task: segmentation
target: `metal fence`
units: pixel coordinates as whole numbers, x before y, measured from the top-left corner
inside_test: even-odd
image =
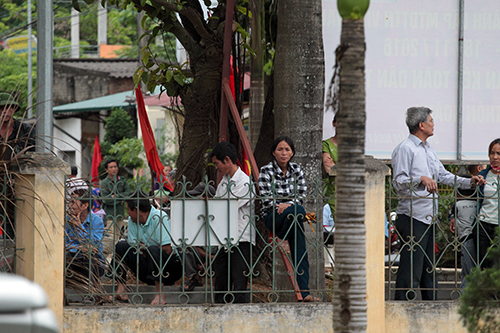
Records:
[[[438,194],[416,195],[417,182],[411,186],[407,195],[403,196],[397,195],[390,178],[387,179],[386,194],[386,204],[388,215],[392,217],[389,222],[390,233],[386,253],[386,295],[387,299],[406,300],[444,300],[457,299],[468,282],[467,277],[471,270],[491,267],[493,258],[488,254],[489,248],[499,246],[495,233],[498,225],[499,199],[498,190],[499,178],[495,176],[488,180],[488,187],[459,188],[457,182],[452,186],[440,186]],[[410,213],[396,215],[398,204],[402,199],[410,203]],[[417,217],[422,206],[431,211],[422,218]]]
[[[259,209],[262,198],[255,190],[256,186],[249,177],[244,189],[224,191],[219,197],[210,198],[208,184],[203,189],[205,193],[194,193],[192,183],[177,182],[178,194],[166,197],[165,191],[155,191],[156,195],[142,195],[137,191],[143,184],[132,182],[129,193],[120,193],[116,182],[107,197],[90,195],[85,191],[71,189],[68,194],[66,236],[66,304],[83,303],[87,304],[106,303],[113,304],[126,302],[135,304],[166,303],[188,304],[211,303],[274,302],[305,298],[309,292],[322,301],[330,300],[325,287],[325,252],[331,272],[332,245],[325,245],[321,218],[324,198],[318,194],[314,211],[307,214],[299,207],[299,198],[287,198],[296,204],[289,214],[289,226],[284,230],[270,230],[265,227]],[[106,213],[100,210],[106,201]],[[150,209],[148,213],[143,212],[143,205]],[[269,200],[283,199],[274,195]],[[102,223],[96,212],[104,217]],[[284,242],[289,242],[289,252]],[[305,288],[309,279],[309,291]],[[314,267],[309,267],[309,262],[314,263]]]
[[[299,283],[309,274],[309,292],[321,301],[331,300],[334,263],[333,244],[334,228],[323,229],[323,204],[327,199],[321,193],[309,192],[306,201],[307,213],[295,207],[290,213],[291,222],[283,234],[265,227],[260,209],[262,199],[277,200],[276,193],[263,199],[255,190],[256,186],[249,177],[246,192],[235,195],[230,191],[216,199],[190,192],[195,186],[187,182],[178,182],[176,194],[167,196],[163,190],[141,198],[136,190],[145,184],[131,183],[129,193],[120,193],[116,184],[107,197],[91,193],[92,187],[84,180],[67,187],[67,214],[65,230],[66,252],[65,304],[115,304],[127,301],[133,304],[157,303],[184,304],[294,301],[308,293]],[[498,218],[499,197],[498,190],[499,179],[489,180],[491,186],[488,190],[474,189],[466,193],[455,186],[440,188],[439,195],[417,196],[412,188],[406,197],[397,196],[388,176],[386,183],[386,299],[393,299],[398,291],[400,299],[455,299],[460,297],[467,271],[491,266],[493,258],[488,255],[488,245],[498,246],[495,234]],[[10,218],[8,213],[3,213],[1,221],[3,237],[0,241],[0,272],[13,272],[15,265],[15,236],[9,234]],[[413,209],[423,201],[429,202],[433,213],[427,216],[428,225],[412,217]],[[396,207],[401,199],[410,200],[412,209],[407,220],[396,214]],[[3,211],[8,212],[13,200],[6,187],[2,191]],[[145,220],[140,207],[145,200],[152,209]],[[450,218],[455,218],[455,234],[450,231]],[[243,201],[247,210],[243,215],[237,215]],[[285,251],[283,239],[290,241],[290,252]],[[301,250],[299,238],[304,235],[306,246]],[[496,222],[486,218],[496,211]],[[107,212],[102,210],[104,200],[108,202]],[[484,202],[489,212],[483,213]],[[322,186],[309,186],[318,190]]]

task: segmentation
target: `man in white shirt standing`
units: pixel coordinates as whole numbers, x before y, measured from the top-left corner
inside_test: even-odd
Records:
[[[250,179],[237,165],[237,153],[234,145],[227,142],[219,142],[210,152],[209,157],[215,165],[216,169],[223,174],[223,178],[218,185],[215,197],[220,198],[238,198],[238,231],[239,237],[237,246],[232,246],[219,251],[215,260],[214,267],[216,278],[214,288],[216,292],[215,299],[215,303],[247,303],[251,300],[247,291],[248,277],[252,267],[251,254],[251,248],[255,243],[254,212],[253,202],[249,199],[255,195],[255,191],[254,187],[249,185]],[[232,291],[232,296],[228,293],[222,293]],[[245,291],[239,293],[236,291]]]
[[[395,300],[410,300],[416,297],[416,288],[420,287],[423,300],[437,300],[437,280],[434,262],[434,249],[435,251],[432,223],[437,222],[438,194],[437,182],[452,186],[456,176],[447,171],[439,160],[436,153],[426,140],[434,134],[434,124],[430,109],[425,107],[412,107],[407,110],[406,123],[410,132],[409,137],[395,148],[392,155],[393,179],[393,185],[399,198],[397,213],[396,227],[402,239],[403,244],[400,253],[400,261],[396,281]],[[458,188],[470,188],[472,184],[480,185],[484,183],[483,177],[475,176],[471,178],[456,177]]]

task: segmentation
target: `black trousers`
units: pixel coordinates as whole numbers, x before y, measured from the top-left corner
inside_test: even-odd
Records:
[[[291,252],[289,253],[292,260],[292,264],[296,272],[295,277],[303,298],[307,297],[310,293],[309,288],[309,264],[303,220],[306,214],[305,209],[300,205],[292,205],[286,209],[280,214],[275,213],[274,217],[272,212],[265,216],[264,221],[265,226],[271,231],[274,231],[277,237],[288,240]]]
[[[231,248],[231,252],[223,249],[218,253],[215,259],[214,264],[215,277],[214,288],[216,292],[214,297],[215,303],[250,303],[250,295],[247,291],[248,277],[251,265],[250,258],[250,251],[252,244],[249,242],[240,242],[238,246]],[[232,296],[228,293],[232,291]],[[237,292],[239,291],[246,291],[244,292]]]
[[[402,238],[402,246],[400,252],[400,261],[396,281],[396,285],[395,300],[413,300],[416,296],[416,288],[420,287],[428,290],[421,290],[422,300],[437,300],[437,278],[433,262],[435,247],[434,243],[432,226],[402,214],[396,219],[396,227]]]
[[[475,225],[473,233],[473,238],[476,245],[478,241],[479,243],[478,249],[479,247],[478,263],[482,269],[489,268],[493,267],[493,265],[496,261],[498,264],[498,259],[494,260],[491,255],[487,256],[487,252],[492,243],[496,236],[496,230],[498,227],[498,225],[479,221],[478,225]]]
[[[70,279],[74,279],[80,281],[89,281],[95,284],[104,273],[104,265],[102,261],[98,259],[98,255],[95,255],[90,258],[81,254],[75,257],[75,253],[66,252],[66,260],[67,264],[66,273],[66,277]]]
[[[117,278],[120,282],[125,283],[127,270],[124,268],[129,268],[141,281],[150,285],[154,285],[156,281],[160,281],[165,285],[173,285],[182,275],[183,271],[181,261],[176,254],[169,255],[158,246],[150,246],[143,250],[143,255],[138,252],[135,247],[130,246],[127,241],[120,241],[115,245],[116,257],[113,261],[112,266],[116,270]]]

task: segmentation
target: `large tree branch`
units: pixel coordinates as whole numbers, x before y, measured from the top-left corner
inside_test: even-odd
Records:
[[[188,53],[195,52],[199,47],[198,43],[194,39],[188,32],[180,23],[174,15],[171,15],[171,11],[168,10],[158,11],[156,7],[146,4],[142,7],[140,0],[133,0],[135,7],[140,11],[145,11],[149,17],[154,18],[160,20],[165,24],[171,24],[172,28],[169,30],[181,43],[187,51]],[[165,3],[169,5],[168,7],[175,7],[175,11],[177,11],[177,6],[170,3]],[[160,6],[166,7],[162,4],[160,4],[161,1],[155,0],[154,2]]]
[[[201,51],[201,46],[196,41],[180,23],[177,19],[171,19],[170,22],[172,24],[172,28],[170,30],[171,33],[174,34],[179,41],[184,47],[189,54],[193,54]]]
[[[179,13],[180,15],[184,16],[189,19],[198,34],[204,39],[208,41],[212,41],[213,37],[212,33],[208,30],[206,25],[198,11],[191,7],[186,6],[182,6],[180,12],[178,9],[177,4],[171,3],[164,0],[150,0],[154,3],[159,5],[163,7],[167,10],[173,12]]]

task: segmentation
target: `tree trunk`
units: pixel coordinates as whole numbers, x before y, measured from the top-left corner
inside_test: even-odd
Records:
[[[364,155],[365,141],[365,79],[364,75],[365,63],[365,53],[364,24],[362,19],[356,21],[343,19],[342,24],[341,43],[345,51],[341,59],[339,103],[339,110],[337,115],[338,143],[337,186],[335,232],[335,283],[333,304],[334,308],[334,332],[366,332],[367,319],[366,310],[365,238],[365,159]]]
[[[262,113],[264,105],[264,82],[263,71],[265,46],[262,37],[263,33],[262,10],[262,0],[252,0],[250,3],[251,12],[253,13],[251,21],[252,32],[251,39],[251,46],[257,57],[251,57],[251,81],[250,90],[249,113],[249,126],[250,142],[252,149],[255,149],[259,136],[262,119]]]
[[[307,212],[321,211],[322,201],[315,200],[321,192],[321,147],[323,116],[324,88],[324,59],[322,35],[322,29],[321,0],[287,0],[278,2],[278,31],[276,47],[274,84],[275,104],[275,136],[284,135],[290,136],[295,143],[296,153],[293,160],[301,165],[304,172],[308,188],[307,197],[304,207]],[[306,234],[308,241],[308,252],[310,267],[310,276],[309,285],[311,290],[325,287],[323,256],[323,251],[321,246],[315,248],[322,239],[322,228],[313,233],[311,228],[305,222]],[[278,288],[291,289],[290,284],[284,275],[283,281],[277,281]]]
[[[218,141],[218,133],[220,106],[221,90],[221,74],[223,57],[221,44],[217,46],[207,47],[202,60],[194,61],[190,63],[194,78],[191,84],[187,85],[180,93],[184,109],[184,113],[182,137],[179,148],[180,153],[177,162],[178,174],[183,176],[194,185],[198,184],[202,179],[206,170],[207,159],[205,158],[206,152],[214,146]],[[215,174],[211,177],[209,178],[214,179]]]

